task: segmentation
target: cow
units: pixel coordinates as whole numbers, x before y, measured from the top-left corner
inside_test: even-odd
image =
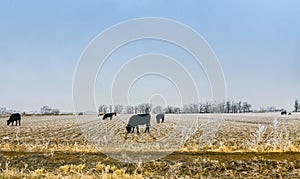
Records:
[[[101,116],[105,114],[103,112],[99,112],[98,115],[99,118]]]
[[[13,127],[13,125],[16,120],[16,127],[18,124],[18,122],[20,127],[21,121],[21,115],[18,113],[13,113],[13,115],[12,113],[7,121],[7,125],[10,125],[11,122]]]
[[[84,113],[83,112],[79,112],[78,115],[79,116],[83,115]]]
[[[139,127],[137,126],[142,125],[146,125],[145,134],[146,132],[150,133],[150,121],[151,117],[150,114],[139,114],[131,116],[126,127],[127,133],[134,132],[134,128],[138,129],[137,130],[138,135],[140,133],[139,131]]]
[[[115,117],[116,115],[116,113],[114,112],[112,113],[107,113],[103,116],[103,120],[107,119],[105,118],[110,118],[110,121],[114,115]]]
[[[156,118],[157,123],[163,123],[164,121],[164,114],[158,114],[157,113]]]
[[[287,115],[287,111],[283,111],[282,110],[281,115]]]

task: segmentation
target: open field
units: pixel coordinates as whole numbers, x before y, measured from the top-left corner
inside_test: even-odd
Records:
[[[163,124],[156,124],[154,116],[151,122],[150,134],[143,133],[144,127],[140,127],[141,134],[127,134],[125,128],[128,115],[119,115],[111,120],[100,120],[97,116],[89,115],[80,116],[78,122],[73,115],[59,116],[23,116],[21,126],[6,126],[7,117],[0,117],[0,168],[1,172],[0,177],[26,177],[30,178],[41,177],[87,177],[91,178],[106,177],[134,178],[145,177],[164,177],[168,178],[181,177],[202,178],[213,177],[282,177],[295,178],[300,177],[300,114],[294,114],[285,116],[275,113],[265,114],[224,114],[223,117],[219,115],[195,114],[177,115],[167,114]],[[119,154],[120,150],[141,154],[155,153],[154,160],[147,162],[129,163],[118,161],[110,157]],[[167,155],[157,159],[158,151]],[[83,135],[87,135],[89,143]]]

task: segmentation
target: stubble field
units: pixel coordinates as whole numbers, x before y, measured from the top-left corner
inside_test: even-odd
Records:
[[[300,177],[300,114],[295,114],[283,116],[277,113],[258,114],[226,114],[222,115],[194,114],[168,114],[165,118],[165,122],[160,124],[156,123],[155,116],[152,116],[150,134],[144,132],[145,126],[140,127],[141,134],[127,134],[125,128],[129,115],[119,115],[110,120],[103,120],[94,115],[88,115],[78,116],[78,121],[74,115],[41,116],[22,116],[21,126],[6,126],[7,117],[2,116],[0,126],[0,177],[14,177],[37,178],[46,177],[69,178],[147,178],[151,177],[162,178],[207,178],[230,177],[249,177],[253,178],[274,177],[296,178]],[[129,152],[136,153],[137,158],[141,157],[142,162],[132,163],[124,162],[127,155],[120,157],[123,161],[115,160],[120,153],[125,154]],[[155,160],[145,161],[142,157],[151,152],[150,158]]]

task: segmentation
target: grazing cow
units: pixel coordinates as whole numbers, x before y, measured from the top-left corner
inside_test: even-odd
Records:
[[[164,114],[158,114],[157,113],[156,118],[157,123],[163,123],[164,121]]]
[[[114,112],[112,113],[107,113],[103,116],[103,120],[107,119],[105,118],[110,118],[110,121],[114,115],[115,117],[116,115],[116,113]]]
[[[79,112],[78,115],[79,116],[83,115],[83,112]]]
[[[287,111],[283,111],[282,110],[281,115],[287,115]]]
[[[18,124],[18,122],[20,127],[21,121],[21,115],[18,113],[13,113],[15,114],[11,114],[11,115],[7,121],[7,125],[10,125],[11,122],[13,127],[13,125],[16,120],[16,127]]]
[[[291,112],[289,112],[288,115],[291,115]]]
[[[128,133],[132,132],[133,134],[135,126],[137,129],[137,133],[139,133],[139,127],[137,126],[142,125],[146,125],[145,134],[146,132],[150,133],[150,118],[151,118],[150,114],[137,114],[139,115],[134,115],[130,118],[126,127],[126,129]]]
[[[102,112],[101,111],[98,115],[99,118],[101,116],[105,114]]]

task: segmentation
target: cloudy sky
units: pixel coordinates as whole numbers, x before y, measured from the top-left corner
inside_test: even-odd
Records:
[[[0,20],[1,24],[0,33],[0,107],[21,110],[37,110],[45,104],[66,111],[73,111],[72,89],[73,79],[81,55],[91,41],[99,34],[112,26],[121,22],[144,17],[157,17],[171,19],[187,25],[199,33],[208,43],[218,58],[223,70],[227,88],[227,99],[247,101],[255,108],[266,106],[282,107],[291,110],[295,99],[300,99],[300,15],[299,10],[300,4],[299,0],[261,0],[241,1],[237,0],[219,1],[178,1],[174,0],[156,1],[148,0],[108,1],[26,1],[4,0],[0,2]],[[116,76],[121,67],[131,59],[141,54],[154,53],[164,54],[177,60],[192,77],[195,82],[201,100],[212,100],[210,88],[205,71],[199,66],[195,66],[190,56],[171,44],[165,42],[148,40],[142,40],[127,45],[115,52],[104,64],[104,69],[99,71],[95,81],[95,94],[96,104],[105,103],[110,103],[108,98],[111,94],[111,88],[107,89],[103,83]],[[180,100],[176,86],[160,75],[150,75],[137,79],[128,92],[129,101],[133,103],[148,100],[153,102],[163,100],[176,105]]]

